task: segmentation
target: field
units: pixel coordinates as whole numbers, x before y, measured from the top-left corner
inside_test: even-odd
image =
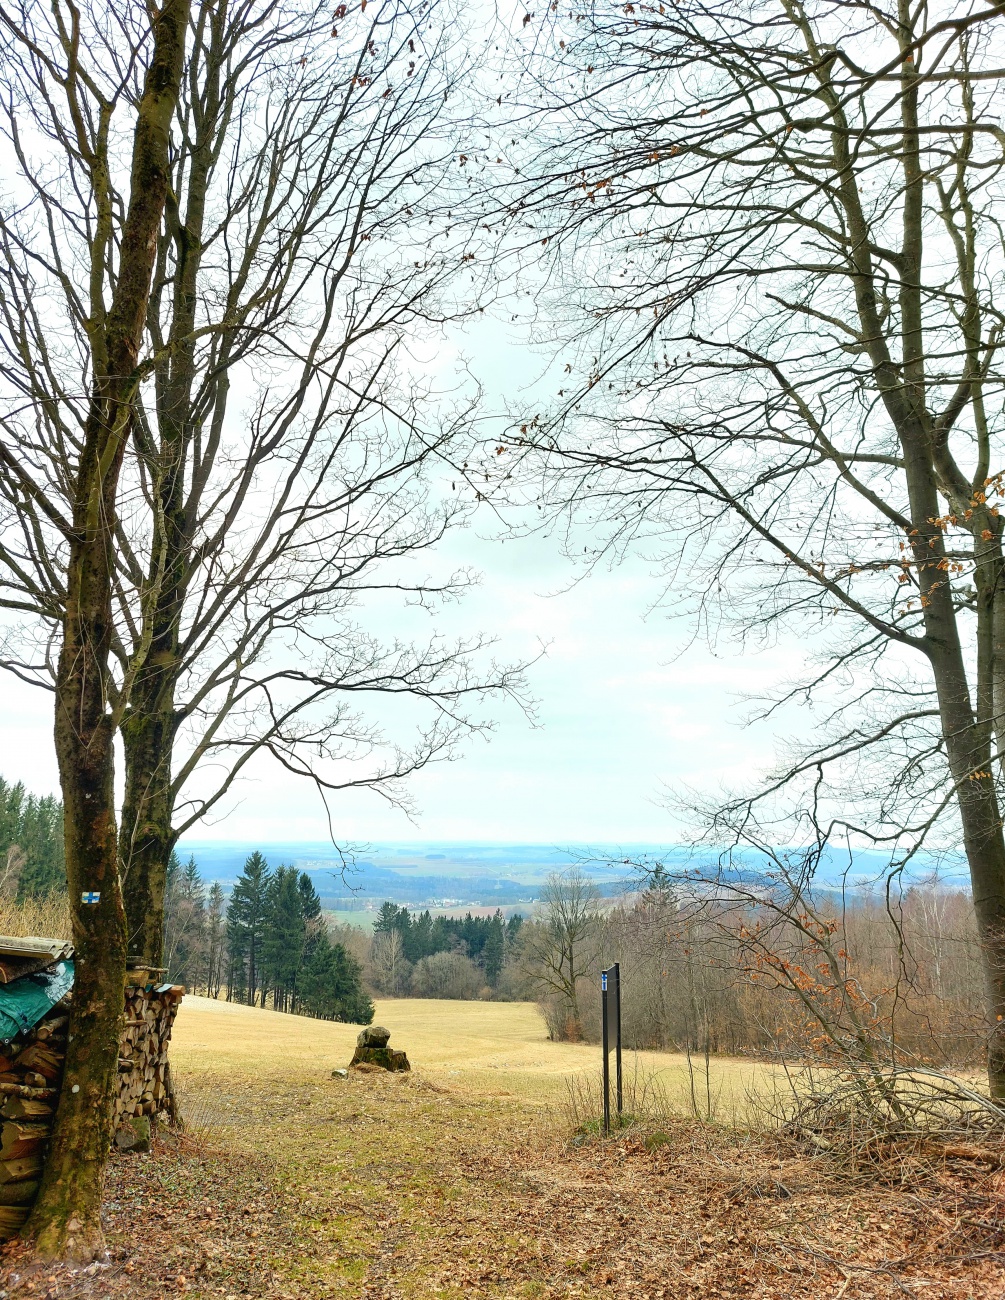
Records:
[[[163,1133],[150,1156],[113,1156],[106,1202],[109,1261],[80,1272],[32,1267],[23,1248],[8,1247],[0,1291],[11,1300],[163,1300],[183,1293],[197,1300],[464,1300],[472,1296],[503,1300],[673,1300],[738,1297],[748,1300],[878,1300],[907,1295],[946,1300],[987,1300],[1005,1293],[1002,1172],[952,1164],[905,1183],[873,1175],[855,1178],[775,1134],[694,1117],[703,1100],[682,1058],[654,1053],[627,1060],[632,1095],[662,1080],[663,1113],[601,1139],[593,1123],[577,1129],[568,1107],[570,1085],[581,1098],[599,1069],[597,1047],[549,1043],[535,1008],[524,1004],[384,1001],[376,1013],[414,1063],[410,1075],[365,1074],[333,1080],[331,1069],[348,1063],[357,1029],[190,997],[180,1013],[171,1054],[187,1125],[184,1134]],[[705,1094],[720,1120],[737,1119],[776,1080],[749,1062],[718,1061]]]
[[[377,1001],[375,1021],[391,1030],[391,1045],[405,1048],[414,1069],[430,1080],[487,1096],[514,1097],[552,1108],[564,1102],[569,1081],[599,1075],[601,1057],[597,1045],[548,1042],[544,1023],[534,1004],[399,999]],[[302,1018],[200,998],[186,997],[174,1033],[172,1057],[179,1080],[202,1075],[211,1056],[215,1067],[234,1077],[251,1075],[285,1081],[316,1081],[350,1060],[359,1028],[326,1022],[307,1022]],[[772,1072],[751,1062],[712,1058],[708,1083],[702,1062],[696,1061],[690,1070],[684,1056],[653,1052],[624,1054],[624,1077],[638,1087],[641,1080],[653,1081],[682,1112],[690,1112],[692,1078],[699,1107],[732,1118],[747,1111],[749,1093],[763,1089]]]

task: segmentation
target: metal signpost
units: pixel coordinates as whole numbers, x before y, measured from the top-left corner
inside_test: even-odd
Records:
[[[603,1086],[604,1114],[604,1133],[610,1134],[610,1080],[609,1057],[610,1046],[609,1017],[609,991],[613,994],[615,1045],[616,1104],[619,1124],[623,1108],[620,964],[615,962],[610,968],[601,972],[602,1018]]]

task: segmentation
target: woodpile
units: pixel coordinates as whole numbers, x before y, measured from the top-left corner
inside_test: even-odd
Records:
[[[0,1241],[16,1234],[26,1221],[38,1188],[61,1083],[68,1021],[69,998],[68,994],[31,1030],[8,1043],[0,1044],[0,1200]]]
[[[38,1190],[61,1087],[72,992],[50,1009],[32,1028],[7,1041],[0,1041],[0,1242],[14,1236],[25,1223]],[[163,1114],[173,1119],[173,1107],[167,1051],[174,1019],[184,991],[183,986],[135,983],[125,988],[125,1014],[119,1059],[119,1085],[115,1114],[115,1132],[135,1135],[137,1126],[145,1126],[148,1138],[150,1119]],[[117,1141],[121,1149],[137,1148],[136,1140]]]
[[[135,985],[126,988],[125,1019],[119,1058],[119,1088],[115,1129],[134,1118],[142,1116],[152,1117],[162,1115],[173,1118],[173,1102],[168,1061],[168,1045],[176,1013],[184,992],[181,985]]]

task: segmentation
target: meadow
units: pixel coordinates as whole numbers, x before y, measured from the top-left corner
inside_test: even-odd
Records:
[[[128,1277],[105,1279],[101,1295],[116,1300],[157,1300],[173,1288],[198,1297],[344,1297],[362,1300],[523,1300],[602,1296],[612,1300],[680,1300],[733,1295],[759,1300],[872,1300],[916,1293],[948,1300],[989,1300],[1005,1290],[1005,1258],[998,1249],[1002,1175],[946,1165],[905,1187],[884,1177],[853,1177],[766,1124],[762,1103],[785,1079],[765,1063],[712,1057],[705,1089],[704,1062],[669,1053],[625,1053],[628,1099],[659,1103],[652,1113],[603,1139],[596,1126],[600,1053],[595,1045],[551,1042],[534,1004],[399,999],[378,1002],[376,1019],[412,1060],[410,1074],[330,1076],[351,1057],[358,1028],[188,996],[179,1014],[171,1054],[187,1129],[181,1138],[164,1133],[150,1162],[113,1161],[108,1226],[112,1247],[136,1252],[136,1227],[153,1208],[165,1224],[159,1236],[145,1235]]]
[[[433,1081],[480,1095],[513,1097],[546,1108],[563,1107],[571,1087],[582,1087],[598,1078],[601,1064],[598,1044],[550,1042],[543,1019],[534,1003],[519,1002],[443,1001],[410,998],[377,1000],[375,1022],[391,1030],[391,1045],[406,1050],[414,1071]],[[279,1013],[190,995],[183,1001],[172,1039],[172,1064],[179,1080],[218,1072],[233,1080],[240,1077],[304,1082],[326,1078],[335,1067],[349,1064],[359,1027]],[[760,1094],[779,1079],[773,1067],[741,1059],[712,1057],[707,1080],[704,1059],[695,1058],[690,1065],[683,1054],[625,1051],[624,1076],[632,1091],[659,1090],[672,1107],[689,1114],[694,1108],[693,1085],[699,1110],[730,1119],[746,1114],[751,1094]]]
[[[110,1255],[97,1271],[32,1266],[29,1249],[10,1244],[1,1283],[13,1300],[161,1300],[183,1294],[194,1300],[541,1300],[693,1300],[724,1297],[764,1300],[888,1300],[908,1294],[945,1300],[991,1300],[1005,1293],[1005,1261],[999,1227],[1005,1212],[1005,1174],[963,1160],[897,1166],[895,1180],[877,1170],[856,1175],[765,1121],[763,1102],[783,1080],[768,1064],[712,1057],[704,1089],[704,1063],[669,1053],[626,1053],[627,1100],[658,1105],[604,1139],[597,1127],[599,1051],[595,1045],[551,1042],[533,1004],[402,999],[378,1002],[376,1018],[413,1062],[409,1074],[331,1074],[351,1059],[357,1027],[189,996],[180,1009],[170,1055],[185,1127],[159,1130],[150,1155],[112,1154],[103,1215]]]

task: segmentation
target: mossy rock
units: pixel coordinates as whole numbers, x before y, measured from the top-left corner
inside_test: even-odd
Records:
[[[151,1128],[150,1117],[146,1115],[127,1117],[120,1126],[115,1136],[115,1144],[119,1151],[141,1154],[149,1152],[151,1148]]]
[[[387,1048],[391,1032],[383,1026],[370,1025],[363,1028],[357,1038],[357,1047],[362,1048],[376,1049]]]
[[[649,1151],[672,1145],[673,1139],[666,1133],[662,1131],[656,1131],[647,1135],[644,1140],[644,1146]]]
[[[395,1050],[385,1046],[381,1047],[374,1047],[358,1046],[350,1064],[350,1069],[365,1064],[378,1067],[390,1072],[402,1072],[410,1070],[410,1065],[405,1052]]]

